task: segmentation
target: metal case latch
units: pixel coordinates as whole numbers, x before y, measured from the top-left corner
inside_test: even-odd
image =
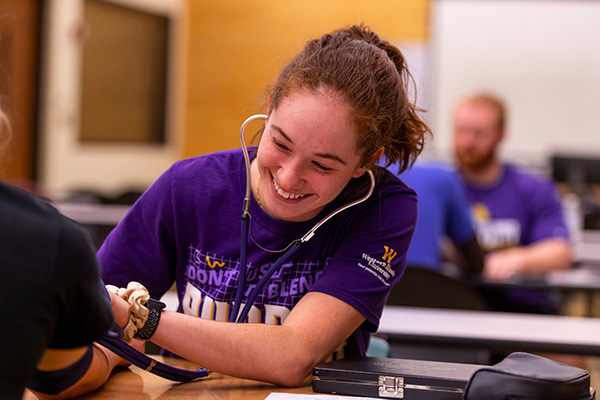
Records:
[[[396,398],[404,398],[404,377],[383,376],[379,376],[379,397]]]

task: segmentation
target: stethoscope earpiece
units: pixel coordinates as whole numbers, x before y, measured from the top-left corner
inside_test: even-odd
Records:
[[[248,124],[253,121],[258,119],[262,119],[267,120],[268,116],[264,114],[255,114],[246,119],[243,123],[240,129],[240,137],[241,147],[243,152],[246,170],[246,191],[244,200],[243,205],[244,216],[248,214],[251,194],[250,167],[250,163],[248,151],[245,142],[244,136],[245,130]]]

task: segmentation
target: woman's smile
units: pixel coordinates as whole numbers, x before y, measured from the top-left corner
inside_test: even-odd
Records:
[[[273,187],[276,193],[281,197],[285,199],[294,200],[300,199],[306,196],[305,192],[304,194],[297,193],[293,193],[286,191],[279,186],[274,178],[273,177],[272,183],[273,181]]]

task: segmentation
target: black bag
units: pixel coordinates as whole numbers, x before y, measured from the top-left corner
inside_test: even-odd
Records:
[[[590,386],[590,379],[588,371],[570,366],[542,357],[526,353],[512,353],[499,363],[493,366],[391,358],[364,357],[338,360],[316,366],[313,371],[312,389],[316,392],[396,399],[417,400],[595,400],[595,392]]]
[[[386,398],[395,398],[413,400],[461,400],[464,389],[472,375],[479,369],[481,365],[389,358],[361,357],[360,358],[342,359],[316,366],[313,371],[312,389],[316,392]]]
[[[527,353],[516,352],[511,354],[499,363],[490,367],[482,367],[474,373],[465,390],[464,400],[516,400],[520,399],[533,400],[586,400],[595,399],[595,391],[590,386],[590,377],[588,371],[570,366],[542,357]]]

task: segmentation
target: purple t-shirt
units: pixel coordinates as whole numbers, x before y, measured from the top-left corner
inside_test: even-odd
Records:
[[[559,193],[551,182],[540,177],[520,171],[516,167],[507,165],[504,169],[502,178],[496,183],[486,187],[478,186],[465,182],[466,195],[471,205],[472,215],[476,228],[479,244],[484,250],[488,251],[512,247],[520,245],[528,245],[547,238],[563,238],[568,239],[568,232],[563,217]]]
[[[544,239],[553,238],[563,238],[568,240],[568,231],[564,221],[559,194],[552,182],[537,176],[521,171],[514,166],[506,165],[503,169],[503,176],[497,183],[486,187],[478,186],[465,182],[465,193],[471,205],[471,210],[479,244],[483,250],[489,251],[531,244]],[[541,291],[523,289],[501,290],[487,289],[484,293],[492,309],[501,311],[555,313],[558,308],[551,294]]]
[[[175,282],[180,303],[178,311],[210,319],[225,321],[236,292],[240,250],[242,203],[245,193],[245,172],[242,151],[230,150],[178,161],[144,193],[121,222],[111,233],[98,253],[104,281],[121,287],[134,280],[145,285],[153,298],[160,298]],[[250,322],[280,324],[303,295],[311,291],[323,292],[348,303],[366,317],[366,321],[348,340],[344,350],[345,356],[364,354],[368,339],[368,333],[376,330],[388,293],[404,272],[407,251],[416,223],[417,202],[415,193],[386,170],[370,199],[339,214],[319,228],[312,239],[303,245],[293,257],[285,263],[258,297],[248,317]],[[337,198],[312,220],[298,223],[278,221],[264,213],[253,198],[250,207],[252,235],[260,245],[269,249],[281,249],[302,236],[328,213],[347,202]],[[282,254],[265,252],[249,238],[245,296],[251,291],[265,271]]]

